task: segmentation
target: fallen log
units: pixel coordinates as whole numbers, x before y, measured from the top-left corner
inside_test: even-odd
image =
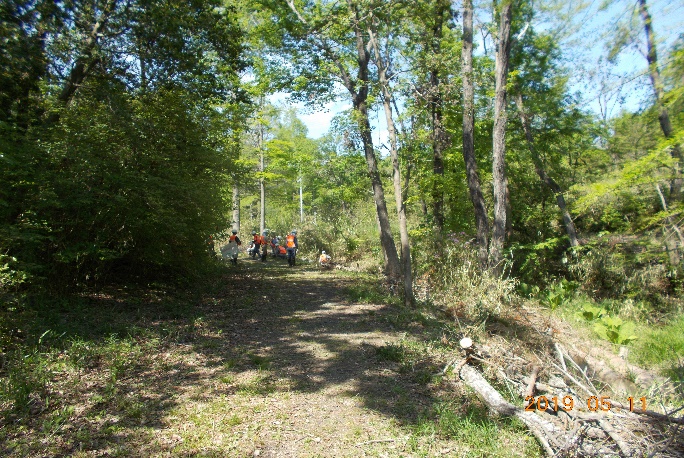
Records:
[[[490,409],[500,415],[507,416],[515,416],[525,423],[532,433],[538,440],[544,449],[548,456],[554,456],[556,453],[551,445],[552,442],[558,449],[565,448],[567,444],[574,442],[575,438],[567,436],[566,432],[549,421],[545,420],[533,412],[527,411],[513,405],[506,401],[497,390],[493,388],[481,374],[471,366],[465,365],[460,369],[460,377],[468,386],[474,390]]]

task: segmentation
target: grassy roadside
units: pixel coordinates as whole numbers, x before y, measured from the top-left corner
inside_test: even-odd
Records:
[[[584,338],[609,346],[616,355],[622,345],[628,349],[628,362],[656,371],[661,375],[669,378],[676,384],[684,385],[684,314],[683,310],[674,310],[666,315],[636,309],[628,302],[625,306],[615,305],[615,300],[604,303],[592,301],[581,295],[567,297],[557,308],[549,309],[549,314],[564,320],[583,333]],[[619,333],[608,338],[598,333],[595,328],[605,316],[610,320],[617,319],[620,325],[612,327]],[[622,333],[620,328],[627,328],[631,331]],[[630,340],[624,342],[620,339],[630,337]]]

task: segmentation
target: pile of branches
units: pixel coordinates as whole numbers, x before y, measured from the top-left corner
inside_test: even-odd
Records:
[[[460,343],[464,354],[445,366],[443,374],[452,371],[481,398],[492,412],[505,416],[515,416],[525,423],[538,440],[547,455],[553,457],[663,457],[684,458],[684,418],[681,407],[672,411],[660,413],[649,409],[649,399],[607,395],[608,386],[602,386],[603,394],[595,386],[601,382],[592,377],[586,367],[582,367],[558,342],[551,343],[550,352],[534,364],[514,355],[504,357],[505,370],[499,358],[491,358],[486,349],[475,346],[470,338],[463,338]],[[482,375],[483,370],[494,373],[499,382],[511,387],[522,396],[517,406],[507,401]]]

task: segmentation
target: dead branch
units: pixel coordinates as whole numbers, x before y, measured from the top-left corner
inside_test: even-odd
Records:
[[[680,417],[676,418],[669,415],[663,414],[658,413],[653,411],[634,408],[631,412],[642,415],[650,417],[658,420],[684,425],[684,417]],[[629,410],[629,407],[617,401],[611,400],[612,406],[620,408],[624,410]]]
[[[561,348],[559,343],[555,341],[554,346],[555,348],[557,353],[558,359],[563,369],[563,370],[567,371],[567,367],[564,359],[564,355]]]
[[[541,368],[537,365],[534,365],[534,366],[530,375],[530,379],[527,387],[525,393],[525,397],[527,397],[534,396],[536,380],[537,380],[538,374]]]
[[[599,420],[598,423],[601,427],[613,440],[617,445],[624,456],[628,457],[632,456],[632,450],[626,442],[612,427],[608,421],[604,420]]]
[[[471,388],[472,388],[491,410],[501,415],[508,416],[515,416],[525,423],[538,440],[546,452],[550,456],[554,456],[555,452],[551,446],[550,441],[557,445],[566,444],[573,439],[568,437],[563,432],[552,423],[531,412],[525,411],[507,402],[486,380],[477,370],[469,366],[465,365],[460,372],[461,379]]]

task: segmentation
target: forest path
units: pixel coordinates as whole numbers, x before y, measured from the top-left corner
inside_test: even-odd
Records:
[[[37,350],[17,376],[37,394],[29,399],[25,419],[10,411],[0,418],[0,455],[12,457],[103,456],[178,457],[429,457],[436,456],[503,457],[540,457],[540,448],[523,425],[506,418],[491,418],[486,407],[451,377],[435,376],[458,352],[459,331],[428,309],[406,309],[384,293],[379,276],[302,266],[288,268],[284,260],[242,261],[191,288],[172,290],[162,284],[137,287],[116,286],[75,299],[36,308],[29,317],[35,325],[34,335],[56,336]],[[31,381],[39,375],[46,385]]]
[[[377,277],[301,266],[290,268],[280,260],[266,262],[243,260],[214,292],[200,301],[201,319],[196,320],[193,340],[182,357],[185,374],[179,373],[171,407],[161,419],[151,442],[150,454],[157,455],[166,450],[174,456],[344,457],[485,456],[538,456],[538,445],[518,424],[501,427],[489,419],[483,406],[469,406],[462,393],[451,381],[435,382],[434,373],[442,369],[446,356],[432,344],[443,332],[442,322],[430,322],[419,313],[383,301]],[[177,348],[169,358],[178,360]]]
[[[191,421],[201,430],[212,424],[213,452],[237,456],[289,457],[294,456],[406,456],[408,436],[400,427],[404,422],[414,422],[422,408],[430,405],[431,395],[425,385],[411,380],[411,374],[398,374],[395,363],[377,358],[383,347],[392,350],[404,335],[390,324],[388,306],[350,301],[362,280],[353,276],[301,267],[289,268],[278,260],[264,264],[248,260],[237,267],[235,276],[226,277],[225,288],[209,300],[205,299],[199,360],[203,382],[190,387],[176,402],[182,409],[173,415],[204,416],[203,412],[213,416],[212,421]],[[194,428],[172,431],[187,422],[174,420],[163,434],[173,438],[192,437]],[[445,444],[430,443],[418,448],[447,452],[450,448]]]

